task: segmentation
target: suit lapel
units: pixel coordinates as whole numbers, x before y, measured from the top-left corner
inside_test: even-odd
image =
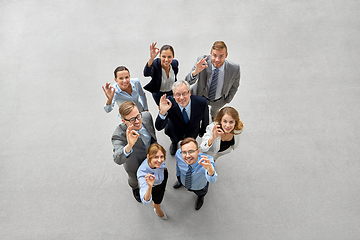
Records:
[[[228,66],[228,61],[225,60],[224,73],[224,78],[222,91],[222,95],[225,96],[228,91],[228,86],[227,88],[228,82],[227,80],[231,79],[230,78],[230,74],[232,74],[228,72],[230,71],[226,71],[226,70]]]

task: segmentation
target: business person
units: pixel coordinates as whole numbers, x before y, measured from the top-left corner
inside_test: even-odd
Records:
[[[183,186],[190,191],[194,192],[198,197],[195,204],[195,209],[198,210],[202,207],[204,200],[204,196],[208,193],[209,183],[215,183],[217,179],[217,174],[215,170],[215,164],[212,157],[199,151],[198,145],[197,141],[193,138],[188,137],[184,139],[180,144],[182,149],[177,150],[175,157],[176,159],[176,172],[177,180],[173,186],[176,189]]]
[[[126,101],[120,105],[119,110],[122,119],[122,123],[116,128],[112,136],[113,152],[114,152],[113,157],[116,163],[123,166],[128,175],[128,183],[132,189],[135,199],[139,202],[141,202],[138,183],[136,175],[138,168],[147,156],[147,148],[153,143],[157,142],[151,114],[148,111],[140,113],[134,102]]]
[[[196,139],[198,135],[202,137],[206,130],[206,127],[209,123],[209,115],[207,102],[205,98],[191,95],[189,83],[183,80],[180,80],[174,83],[173,88],[174,95],[166,98],[166,94],[161,97],[159,106],[160,110],[155,122],[155,128],[159,131],[165,128],[165,134],[169,136],[171,140],[170,151],[170,155],[175,155],[177,148],[178,142],[187,137],[192,137]]]
[[[226,44],[222,41],[216,41],[211,48],[210,55],[204,55],[199,57],[191,71],[186,77],[186,79],[191,85],[196,83],[193,88],[193,94],[206,97],[208,101],[208,103],[211,107],[211,117],[213,118],[218,110],[227,103],[230,103],[234,97],[240,84],[240,65],[227,61],[226,59],[228,55]]]
[[[244,126],[242,121],[240,120],[239,115],[235,108],[231,107],[225,107],[220,109],[216,115],[215,114],[214,122],[207,126],[206,131],[202,139],[200,146],[200,151],[208,154],[214,158],[214,161],[216,161],[218,157],[229,153],[238,147],[240,139],[240,135]]]
[[[177,81],[177,76],[179,68],[179,63],[174,57],[174,50],[172,46],[168,45],[163,45],[160,50],[156,46],[157,42],[150,44],[150,57],[144,68],[144,77],[151,77],[150,82],[144,86],[144,89],[152,93],[152,95],[157,105],[159,105],[160,97],[165,94],[168,96],[173,94],[172,89],[173,83]],[[159,58],[155,57],[159,54]]]
[[[147,150],[147,157],[142,163],[139,167],[137,171],[137,176],[140,187],[140,196],[141,200],[145,205],[153,201],[154,211],[161,219],[166,220],[168,216],[161,210],[160,205],[164,196],[167,181],[168,177],[168,172],[165,166],[166,152],[164,148],[160,145],[156,143],[152,143]]]
[[[148,106],[146,96],[140,83],[139,79],[135,78],[130,78],[130,74],[129,69],[124,66],[119,66],[114,70],[114,74],[115,78],[114,79],[116,83],[111,86],[111,83],[106,83],[102,88],[107,98],[107,102],[105,103],[104,110],[108,113],[112,111],[114,107],[115,103],[119,106],[126,101],[131,101],[135,103],[137,107],[140,112],[144,111],[148,111]]]

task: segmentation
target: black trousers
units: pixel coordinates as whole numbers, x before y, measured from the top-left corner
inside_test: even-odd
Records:
[[[198,197],[202,197],[206,195],[208,191],[209,186],[209,182],[208,181],[206,185],[203,189],[199,190],[195,190],[187,189],[190,191],[194,192]],[[181,176],[177,176],[177,178],[180,184],[181,183],[184,187],[184,184],[182,184],[180,177]]]
[[[168,172],[166,168],[164,170],[164,178],[163,182],[159,185],[156,186],[152,188],[152,199],[155,204],[160,204],[162,202],[164,195],[167,182],[168,176]]]

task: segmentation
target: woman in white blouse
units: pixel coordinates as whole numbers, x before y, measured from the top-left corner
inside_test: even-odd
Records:
[[[200,151],[206,153],[210,155],[214,158],[214,162],[219,156],[229,153],[237,147],[239,143],[240,139],[240,135],[242,131],[243,127],[243,122],[240,120],[238,112],[232,107],[224,107],[218,111],[214,118],[214,122],[207,126],[206,131],[202,139],[200,146]]]
[[[167,181],[168,177],[168,172],[166,168],[164,163],[166,155],[166,151],[162,146],[157,143],[152,143],[147,150],[147,157],[142,163],[139,167],[137,173],[137,178],[139,183],[140,189],[140,196],[141,200],[145,205],[153,201],[154,211],[161,219],[166,220],[168,216],[161,210],[160,205],[164,196]]]

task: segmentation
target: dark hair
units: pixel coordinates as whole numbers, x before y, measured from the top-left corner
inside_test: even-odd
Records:
[[[167,50],[170,49],[173,54],[173,58],[175,56],[173,47],[169,45],[163,45],[160,50],[160,55],[163,50]]]
[[[128,72],[130,76],[130,72],[129,69],[124,66],[121,66],[117,67],[114,71],[114,75],[116,79],[117,77],[117,72],[124,71],[124,70],[128,71]]]
[[[185,139],[181,141],[180,145],[182,148],[182,146],[191,142],[193,142],[196,146],[198,149],[198,144],[196,140],[195,139],[191,137],[189,137],[185,138]]]
[[[233,131],[232,129],[231,133],[234,133],[235,130],[242,130],[243,126],[244,126],[242,121],[240,120],[239,115],[236,109],[232,107],[225,107],[221,109],[220,109],[216,114],[214,118],[214,122],[216,122],[221,125],[221,121],[224,115],[227,114],[231,116],[235,121],[235,125]]]

